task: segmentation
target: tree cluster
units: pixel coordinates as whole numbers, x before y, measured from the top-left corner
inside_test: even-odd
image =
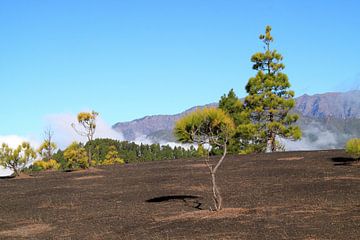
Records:
[[[161,160],[170,160],[182,158],[197,157],[199,152],[192,146],[188,149],[179,146],[173,148],[167,145],[162,146],[159,144],[153,144],[149,145],[145,144],[137,144],[133,142],[124,141],[120,141],[112,139],[96,139],[87,143],[85,145],[77,144],[86,152],[91,148],[92,160],[92,165],[107,165],[111,163],[126,163],[143,162]],[[58,150],[56,154],[52,157],[64,167],[67,161],[65,154],[67,149],[63,150]]]

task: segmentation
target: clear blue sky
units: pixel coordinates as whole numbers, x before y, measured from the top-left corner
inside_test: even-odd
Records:
[[[109,124],[155,114],[171,114],[180,112],[192,106],[218,101],[219,97],[233,87],[240,97],[245,95],[244,87],[249,77],[254,75],[249,59],[254,52],[263,50],[258,37],[268,23],[273,27],[274,47],[284,55],[285,70],[297,95],[347,90],[360,81],[360,30],[359,0],[290,1],[233,1],[227,0],[211,1],[181,0],[167,1],[68,0],[55,1],[45,0],[0,0],[0,52],[1,114],[0,135],[16,134],[27,135],[42,132],[45,115],[57,113],[74,113],[86,109],[96,109]]]

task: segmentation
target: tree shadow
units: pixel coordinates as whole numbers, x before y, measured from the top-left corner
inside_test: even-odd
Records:
[[[198,196],[188,195],[169,195],[167,196],[162,196],[153,198],[146,200],[146,202],[151,203],[159,203],[173,201],[183,201],[185,204],[187,206],[201,210],[203,210],[201,207],[202,203],[199,201],[199,197]]]
[[[347,166],[352,164],[352,163],[357,161],[358,160],[350,157],[334,157],[330,159],[332,160],[330,161],[334,162],[334,166]]]
[[[0,176],[0,180],[3,179],[12,179],[16,177],[15,175],[9,175],[7,176]]]

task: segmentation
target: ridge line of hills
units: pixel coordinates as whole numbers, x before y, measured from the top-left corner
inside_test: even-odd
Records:
[[[353,90],[346,92],[330,92],[321,94],[309,95],[305,94],[296,98],[296,104],[294,111],[300,115],[300,119],[297,124],[302,128],[303,134],[303,140],[296,142],[285,142],[287,150],[307,150],[337,148],[343,148],[347,139],[354,137],[360,137],[360,90]],[[180,113],[169,115],[163,114],[147,116],[127,122],[119,122],[113,125],[113,129],[123,134],[125,140],[130,141],[143,141],[160,143],[175,142],[172,132],[175,122],[184,115],[195,110],[195,109],[210,106],[217,106],[217,103],[211,103],[201,106],[196,106],[188,109]]]

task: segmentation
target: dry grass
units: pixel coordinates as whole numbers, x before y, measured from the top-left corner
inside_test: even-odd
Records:
[[[35,223],[37,224],[30,224],[23,226],[17,227],[13,229],[9,230],[0,231],[0,236],[2,237],[6,237],[11,238],[18,237],[27,238],[36,236],[36,235],[50,231],[54,228],[49,225],[50,224]]]
[[[225,208],[220,211],[214,211],[204,210],[196,211],[181,213],[176,215],[165,217],[161,217],[155,218],[155,221],[161,222],[166,221],[187,220],[190,219],[215,219],[232,218],[236,218],[249,212],[249,209],[241,208]]]
[[[340,176],[336,177],[325,177],[324,179],[325,181],[338,180],[360,180],[360,177],[352,176]]]
[[[74,178],[74,180],[84,180],[95,179],[102,178],[105,176],[101,175],[95,175],[93,176],[85,176]]]
[[[279,158],[276,160],[283,161],[291,161],[304,159],[304,157],[288,157],[286,158]]]
[[[194,164],[189,164],[185,165],[185,167],[192,168],[208,168],[206,164],[204,163],[198,163]]]
[[[205,185],[198,185],[194,186],[189,186],[187,189],[192,191],[201,192],[211,191],[210,187]]]

